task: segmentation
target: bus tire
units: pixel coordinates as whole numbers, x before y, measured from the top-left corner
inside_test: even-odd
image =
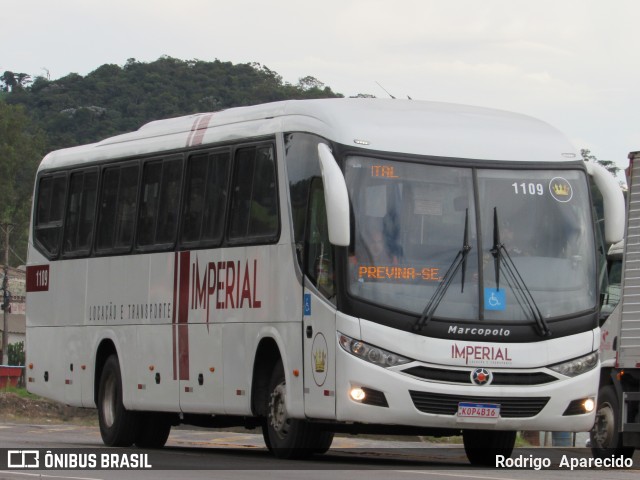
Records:
[[[314,453],[314,429],[307,421],[288,418],[285,401],[286,389],[286,383],[282,361],[278,360],[274,368],[270,379],[266,401],[266,417],[263,426],[263,437],[268,448],[276,457],[286,459],[300,459],[307,458]],[[323,446],[318,444],[318,448]]]
[[[98,417],[101,436],[105,445],[115,447],[129,447],[134,443],[137,426],[137,417],[135,413],[127,410],[122,403],[123,392],[121,372],[117,355],[111,355],[105,362],[100,378],[98,397]]]
[[[314,454],[323,454],[327,452],[330,448],[334,437],[334,433],[329,431],[318,430],[313,436],[312,449]]]
[[[167,414],[152,412],[142,412],[138,414],[137,430],[135,436],[135,445],[141,448],[158,449],[164,447],[170,434],[172,424],[170,418]]]
[[[598,395],[598,402],[595,422],[590,434],[590,442],[593,458],[605,458],[613,455],[620,456],[631,457],[634,451],[634,447],[625,447],[623,444],[623,437],[619,430],[620,415],[618,398],[614,389],[610,384],[601,388]]]
[[[490,466],[495,467],[496,463],[496,456],[501,455],[508,459],[511,455],[515,445],[516,435],[516,431],[471,430],[463,430],[463,440],[465,452],[469,461],[472,465],[483,466]]]

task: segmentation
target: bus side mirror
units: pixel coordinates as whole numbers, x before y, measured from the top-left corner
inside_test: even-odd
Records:
[[[349,202],[348,193],[344,176],[330,150],[326,144],[319,143],[318,148],[319,160],[323,183],[325,201],[327,213],[327,220],[329,239],[330,243],[336,246],[348,246],[350,243],[350,225]]]
[[[603,197],[604,216],[605,226],[605,240],[607,244],[612,244],[617,243],[624,238],[625,218],[625,201],[620,187],[612,174],[599,164],[588,162],[586,164],[588,174],[593,177],[594,181],[601,192]]]

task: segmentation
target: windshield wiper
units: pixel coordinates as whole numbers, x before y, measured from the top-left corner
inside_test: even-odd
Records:
[[[426,306],[421,316],[412,327],[413,331],[421,331],[431,320],[438,306],[443,298],[458,270],[462,267],[461,292],[464,292],[464,286],[466,270],[466,259],[471,248],[468,241],[468,207],[465,214],[465,224],[463,238],[463,245],[447,270],[442,280]]]
[[[517,301],[521,308],[526,312],[530,312],[539,330],[539,334],[544,337],[551,337],[551,332],[530,291],[504,245],[500,240],[498,221],[497,207],[494,207],[494,219],[493,240],[494,244],[490,252],[494,258],[496,285],[496,290],[500,289],[500,272],[502,267],[508,282],[512,285],[512,290]]]

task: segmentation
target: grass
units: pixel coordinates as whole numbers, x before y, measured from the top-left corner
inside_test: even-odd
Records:
[[[516,438],[515,448],[526,448],[531,446],[531,445],[523,436],[522,432],[518,432]]]
[[[17,387],[7,386],[4,388],[0,389],[0,393],[12,393],[17,395],[22,398],[38,399],[41,398],[36,395],[29,393],[26,388],[22,387]]]

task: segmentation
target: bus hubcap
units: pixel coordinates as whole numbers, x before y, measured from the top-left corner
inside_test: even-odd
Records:
[[[284,382],[277,385],[271,394],[269,405],[269,421],[274,431],[282,438],[286,437],[289,429],[290,420],[287,415],[285,400],[285,393],[286,391]]]
[[[113,425],[115,417],[115,408],[116,386],[115,377],[111,374],[105,383],[104,394],[102,404],[102,410],[104,421],[107,427],[111,427]]]

